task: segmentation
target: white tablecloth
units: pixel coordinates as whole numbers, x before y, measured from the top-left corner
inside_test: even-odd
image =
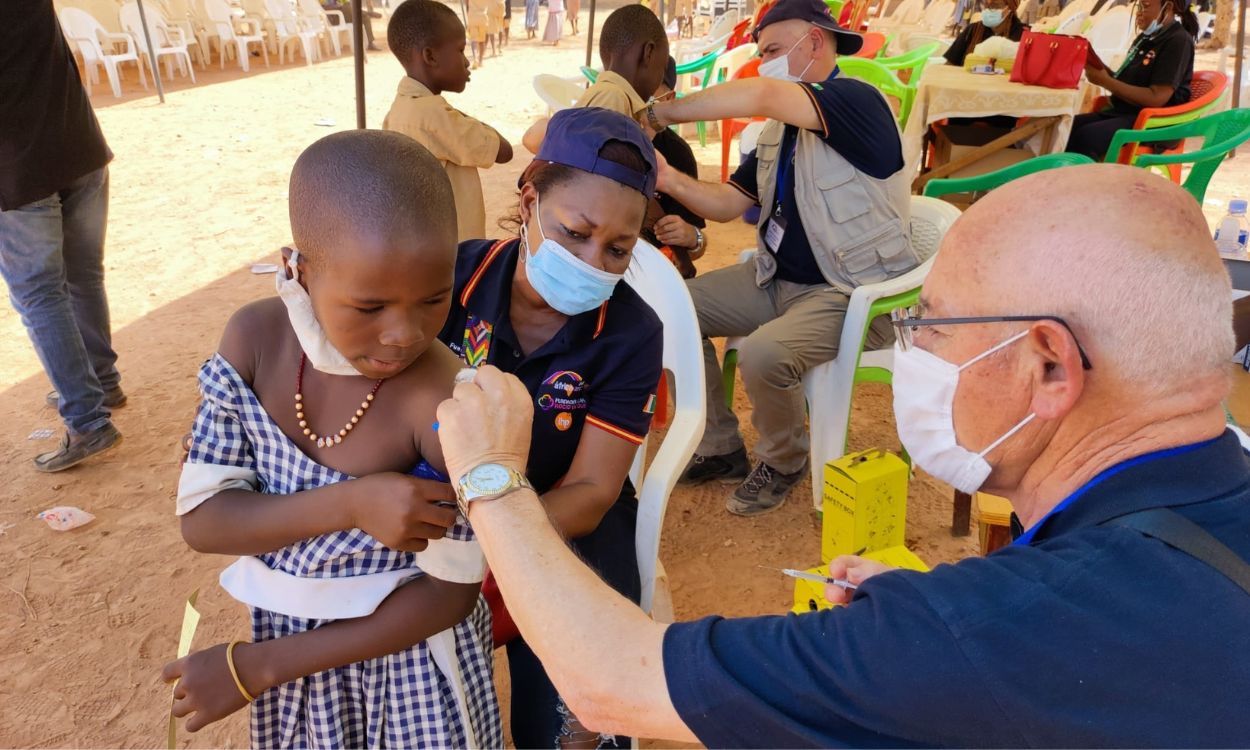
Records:
[[[1036,154],[1059,152],[1065,148],[1074,115],[1080,112],[1086,97],[1087,82],[1077,89],[1055,89],[1009,82],[1009,75],[973,74],[953,65],[939,64],[935,62],[924,70],[903,138],[904,156],[909,168],[915,171],[919,167],[924,135],[931,123],[954,117],[985,117],[997,115],[1020,117],[1060,116],[1063,120],[1054,128],[1054,134],[1045,148],[1045,134],[1039,134],[1027,142]]]

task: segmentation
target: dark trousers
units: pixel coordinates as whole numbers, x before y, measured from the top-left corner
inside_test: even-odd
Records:
[[[1076,115],[1066,150],[1070,152],[1082,154],[1096,161],[1103,161],[1109,146],[1116,132],[1121,129],[1131,129],[1137,117],[1136,113],[1122,113],[1106,111]]]
[[[511,684],[511,726],[514,745],[518,748],[556,748],[564,730],[565,716],[564,704],[537,657],[522,638],[518,637],[507,645]],[[636,603],[640,600],[641,588],[635,548],[635,533],[637,518],[637,503],[633,489],[627,480],[620,496],[593,533],[570,542],[574,551],[614,589]],[[604,736],[600,746],[629,747],[631,738]],[[557,602],[551,602],[549,606],[562,606]]]

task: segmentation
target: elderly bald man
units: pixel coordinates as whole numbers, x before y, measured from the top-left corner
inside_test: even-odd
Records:
[[[597,579],[562,543],[533,492],[487,481],[497,468],[524,471],[531,408],[528,393],[513,379],[486,368],[439,409],[444,454],[510,611],[578,718],[598,731],[727,746],[1243,746],[1250,742],[1250,565],[1250,463],[1222,417],[1232,348],[1230,286],[1196,202],[1173,183],[1128,166],[1092,165],[1040,173],[999,188],[970,208],[949,232],[925,286],[923,309],[900,321],[894,380],[900,435],[920,466],[968,491],[981,487],[1009,497],[1027,531],[1003,551],[921,573],[888,570],[851,557],[834,561],[831,572],[861,584],[845,608],[798,615],[656,624]]]

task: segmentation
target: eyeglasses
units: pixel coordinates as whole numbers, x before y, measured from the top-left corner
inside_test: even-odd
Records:
[[[922,326],[937,326],[994,323],[1051,321],[1059,324],[1065,328],[1072,337],[1080,355],[1083,369],[1088,370],[1092,369],[1092,364],[1070,325],[1060,317],[1047,315],[993,316],[938,318],[924,318],[922,307],[917,305],[895,310],[890,314],[893,324],[901,351],[907,351],[912,347],[914,330]]]

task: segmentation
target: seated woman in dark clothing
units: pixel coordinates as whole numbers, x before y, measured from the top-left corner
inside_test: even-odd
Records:
[[[684,278],[692,278],[697,274],[693,262],[701,257],[706,250],[705,220],[671,197],[657,192],[649,203],[642,235],[648,242],[661,249],[668,248],[669,256]],[[674,169],[698,179],[698,163],[689,144],[673,130],[665,128],[653,136],[652,145]],[[672,97],[677,78],[675,61],[670,55],[662,85],[655,91],[654,99]]]
[[[1066,150],[1102,160],[1116,131],[1132,127],[1142,108],[1172,106],[1189,101],[1198,23],[1195,15],[1182,0],[1139,0],[1136,19],[1137,25],[1142,31],[1134,41],[1124,62],[1114,76],[1109,69],[1086,65],[1086,75],[1089,81],[1108,90],[1111,94],[1109,105],[1102,110],[1076,116]]]
[[[1003,36],[1013,41],[1019,41],[1027,27],[1016,15],[1018,0],[986,0],[982,3],[981,20],[968,25],[951,44],[944,55],[948,65],[963,66],[966,56],[974,51],[976,46],[992,36]]]

